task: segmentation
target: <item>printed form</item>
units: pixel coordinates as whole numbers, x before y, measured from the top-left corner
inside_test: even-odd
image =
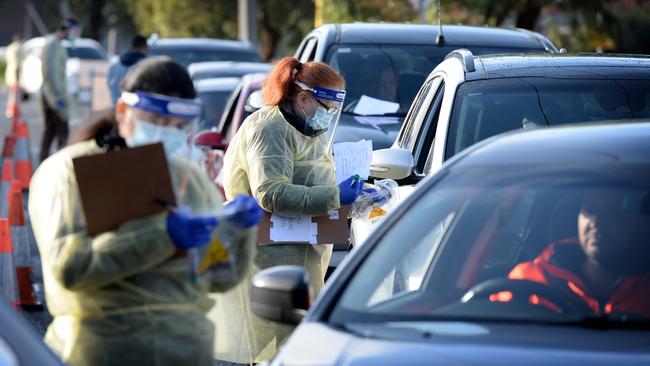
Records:
[[[368,140],[362,140],[357,142],[343,142],[334,144],[333,149],[336,171],[336,183],[337,185],[351,176],[358,174],[362,179],[367,180],[369,176],[372,157],[372,141]]]
[[[307,242],[313,244],[317,243],[317,224],[312,222],[310,216],[296,217],[286,217],[274,214],[272,214],[271,218],[270,239],[275,242]]]

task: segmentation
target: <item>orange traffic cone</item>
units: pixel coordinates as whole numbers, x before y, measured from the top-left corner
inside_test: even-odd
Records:
[[[13,166],[12,161],[8,160],[3,162],[2,177],[0,187],[0,218],[8,218],[9,200],[9,195],[11,183],[14,178],[13,170]]]
[[[21,191],[17,187],[16,180],[12,184],[14,189],[10,189],[10,196],[8,218],[11,229],[11,234],[14,245],[14,252],[19,292],[19,303],[23,306],[36,304],[33,294],[30,278],[32,271],[32,259],[31,246],[29,241],[29,237],[25,223],[25,218]]]
[[[14,155],[16,179],[18,179],[21,183],[23,190],[28,190],[32,174],[31,156],[29,149],[29,141],[27,124],[22,122],[17,124],[16,138],[16,142],[14,150]]]
[[[16,141],[14,136],[12,134],[5,136],[2,152],[2,157],[1,155],[2,162],[13,159],[13,155]]]
[[[12,242],[9,221],[5,218],[1,218],[0,223],[0,290],[15,310],[19,300],[19,292],[16,275],[16,269],[14,261],[13,245]]]

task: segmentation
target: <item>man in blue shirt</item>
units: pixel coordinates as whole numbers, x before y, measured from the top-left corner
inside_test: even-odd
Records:
[[[113,58],[111,61],[108,72],[108,80],[107,80],[111,95],[113,105],[115,105],[121,94],[120,83],[131,67],[147,56],[148,48],[147,39],[140,35],[136,35],[132,40],[130,49],[122,54]]]

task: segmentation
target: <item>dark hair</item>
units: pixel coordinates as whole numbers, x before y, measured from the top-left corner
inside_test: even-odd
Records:
[[[188,99],[194,99],[197,95],[192,81],[184,67],[179,64],[167,56],[158,56],[142,60],[132,67],[122,81],[121,86],[122,90],[130,92],[141,91]],[[75,135],[74,142],[84,141],[93,138],[100,140],[107,134],[114,134],[116,128],[115,111],[112,109],[96,117],[88,126]]]
[[[147,38],[141,35],[138,35],[134,36],[131,42],[131,47],[136,49],[143,48],[148,46],[147,42]]]
[[[95,139],[112,134],[114,132],[116,124],[115,116],[115,112],[113,108],[109,109],[94,117],[88,125],[77,132],[73,138],[71,143],[77,143],[95,138]]]
[[[320,86],[330,88],[345,84],[344,79],[339,75],[335,69],[325,63],[314,61],[308,62],[304,64],[294,57],[285,57],[279,61],[266,80],[262,92],[262,98],[265,104],[270,105],[277,105],[285,102],[289,102],[302,90],[292,82],[297,80],[310,87]]]
[[[194,99],[197,95],[192,81],[186,69],[169,57],[165,56],[157,56],[142,60],[130,69],[120,84],[122,90],[130,92],[141,91],[154,93],[187,99]]]
[[[74,26],[78,26],[80,24],[78,20],[74,17],[67,17],[62,23],[59,28],[61,30],[66,30]]]

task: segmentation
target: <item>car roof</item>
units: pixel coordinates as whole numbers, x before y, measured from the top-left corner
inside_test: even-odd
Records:
[[[533,130],[519,130],[496,136],[476,145],[453,160],[452,169],[473,166],[491,167],[521,165],[530,166],[537,165],[554,166],[565,165],[638,163],[650,164],[650,123],[645,120],[637,123],[627,121],[623,122],[612,121],[605,123],[537,128]]]
[[[211,49],[238,49],[254,51],[253,45],[247,42],[220,39],[206,38],[161,38],[149,41],[150,49],[175,48]]]
[[[600,79],[623,78],[627,79],[644,78],[650,78],[650,57],[639,55],[591,54],[557,54],[542,53],[538,54],[498,55],[474,57],[476,72],[467,73],[467,80],[509,77],[543,76],[569,78],[596,78]]]
[[[191,63],[188,67],[188,72],[193,73],[200,72],[224,70],[251,70],[258,71],[271,70],[274,65],[266,63],[250,62],[226,61],[208,61],[206,62],[201,62]]]
[[[66,40],[63,40],[62,45],[65,47],[85,47],[97,49],[104,50],[100,43],[90,38],[78,38],[72,43]],[[36,37],[30,39],[26,41],[23,47],[27,49],[35,47],[42,47],[46,41],[46,37]]]
[[[337,33],[337,39],[335,43],[350,44],[360,43],[387,44],[428,44],[435,45],[440,26],[425,24],[391,23],[346,23],[344,24],[329,24],[321,26],[324,31]],[[478,46],[485,47],[507,47],[527,49],[544,49],[548,48],[541,41],[545,40],[552,48],[552,44],[541,35],[527,30],[458,25],[443,25],[442,28],[446,46],[462,45],[464,47]]]
[[[199,80],[194,82],[194,85],[198,93],[214,92],[225,91],[233,91],[241,79],[236,77],[224,77],[222,78],[211,78]]]

